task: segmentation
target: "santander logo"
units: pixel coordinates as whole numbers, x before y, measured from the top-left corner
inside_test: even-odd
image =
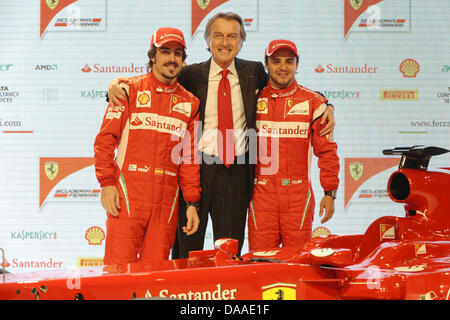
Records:
[[[338,74],[373,74],[377,73],[377,71],[378,67],[372,66],[368,66],[367,64],[359,65],[355,65],[349,66],[351,65],[337,66],[332,64],[328,64],[324,67],[320,64],[313,70],[317,73]]]
[[[133,62],[129,65],[123,66],[125,65],[102,65],[97,63],[92,65],[92,67],[88,64],[81,68],[81,71],[85,73],[91,73],[89,72],[98,73],[137,73],[141,74],[145,73],[144,66],[136,66]]]
[[[317,67],[314,69],[316,73],[321,73],[325,72],[325,70],[319,63],[318,67]]]
[[[81,70],[81,71],[86,73],[91,72],[92,69],[89,67],[90,66],[86,64]]]

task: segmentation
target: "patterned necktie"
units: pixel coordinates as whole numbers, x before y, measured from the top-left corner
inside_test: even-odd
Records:
[[[230,83],[227,77],[229,70],[221,70],[222,78],[219,83],[218,92],[218,133],[217,140],[219,158],[221,159],[225,166],[229,167],[234,161],[234,146],[233,123]]]

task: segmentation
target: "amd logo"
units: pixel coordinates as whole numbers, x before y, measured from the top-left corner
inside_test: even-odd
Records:
[[[46,65],[37,65],[35,66],[35,70],[40,71],[53,71],[57,70],[58,66],[57,64],[53,64],[53,65],[48,64]]]

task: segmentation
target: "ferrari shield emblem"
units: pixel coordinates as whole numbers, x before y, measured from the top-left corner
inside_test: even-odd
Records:
[[[205,9],[207,8],[210,3],[210,0],[197,0],[197,2],[200,8],[204,10]]]
[[[262,287],[263,292],[262,293],[262,299],[265,300],[296,300],[296,285],[294,284],[282,283],[277,283]]]
[[[362,177],[364,167],[363,163],[359,162],[352,162],[354,163],[350,163],[349,168],[351,176],[355,181]]]
[[[47,6],[52,10],[58,5],[59,1],[60,0],[46,0]]]
[[[352,7],[356,10],[357,10],[361,7],[363,0],[349,0]]]
[[[44,170],[46,174],[46,175],[50,180],[54,180],[56,177],[58,173],[59,165],[57,162],[45,162],[44,166]]]

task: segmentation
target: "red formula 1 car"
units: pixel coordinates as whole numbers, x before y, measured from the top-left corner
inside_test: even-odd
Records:
[[[217,240],[214,250],[191,252],[189,259],[162,261],[151,264],[133,264],[74,269],[65,271],[7,274],[0,281],[0,300],[17,299],[108,299],[163,298],[204,300],[343,299],[450,299],[450,206],[448,187],[450,183],[450,168],[427,169],[430,157],[450,151],[441,148],[416,146],[382,151],[388,155],[402,155],[399,169],[392,174],[388,182],[388,194],[393,201],[404,204],[405,217],[384,216],[373,222],[364,234],[312,238],[302,250],[286,248],[271,248],[237,257],[237,241],[232,239]]]

